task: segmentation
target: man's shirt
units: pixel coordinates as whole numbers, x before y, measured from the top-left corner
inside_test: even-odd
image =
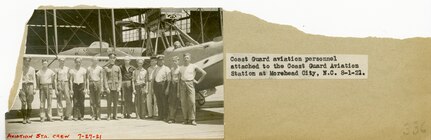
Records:
[[[147,71],[143,68],[139,69],[136,69],[134,72],[134,79],[136,83],[136,85],[138,85],[146,83],[146,81]]]
[[[86,69],[88,70],[89,80],[92,81],[100,81],[102,79],[101,74],[103,72],[103,68],[99,66],[94,66],[96,67],[90,66]]]
[[[22,83],[35,83],[36,81],[35,82],[36,73],[34,68],[30,66],[29,65],[27,69],[24,68],[23,73],[22,79]]]
[[[130,66],[126,68],[123,64],[123,66],[121,66],[122,80],[124,81],[128,81],[133,79],[133,73],[135,69],[133,66]]]
[[[82,67],[78,68],[80,69],[72,68],[74,69],[70,69],[70,74],[73,78],[73,81],[72,82],[76,84],[79,84],[84,83],[84,79],[87,73],[86,69]]]
[[[187,81],[194,80],[196,73],[196,71],[197,65],[191,63],[187,66],[183,66],[180,68],[181,78],[183,81]]]
[[[121,71],[119,66],[115,65],[108,65],[110,66],[106,66],[104,70],[105,71],[106,79],[105,79],[107,82],[106,88],[109,88],[111,90],[117,90],[117,88],[122,84],[118,83],[120,82]]]
[[[36,74],[39,80],[40,84],[52,84],[52,81],[55,75],[55,72],[48,68],[49,69],[43,70],[43,69],[38,71],[37,74]]]
[[[173,66],[171,69],[171,78],[172,76],[171,80],[173,81],[177,81],[176,82],[179,80],[180,66],[179,66],[175,68]]]
[[[161,82],[169,80],[170,69],[164,65],[163,66],[159,66],[155,68],[154,73],[154,81],[157,82]]]
[[[57,68],[55,69],[57,76],[57,80],[60,81],[68,81],[69,68],[65,66],[61,67],[63,68]]]

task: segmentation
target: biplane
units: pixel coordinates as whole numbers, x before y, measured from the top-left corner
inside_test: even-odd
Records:
[[[113,42],[108,43],[102,40],[102,34],[100,24],[101,15],[99,10],[98,18],[99,24],[99,32],[100,38],[92,43],[88,46],[76,47],[65,51],[58,52],[57,34],[55,33],[55,49],[56,54],[25,54],[24,57],[29,57],[33,60],[29,64],[37,70],[41,68],[41,60],[46,59],[50,62],[49,66],[51,69],[58,67],[58,58],[66,58],[65,65],[71,68],[74,66],[73,58],[80,57],[82,61],[81,65],[86,68],[91,65],[92,58],[98,58],[99,62],[98,66],[105,66],[108,62],[108,54],[113,53],[117,54],[117,64],[121,66],[122,60],[126,57],[132,60],[131,64],[136,66],[136,59],[141,59],[148,60],[152,56],[156,56],[158,51],[159,41],[163,45],[164,51],[159,55],[164,55],[166,60],[165,61],[167,66],[171,65],[170,58],[177,56],[181,58],[183,54],[190,53],[192,57],[192,62],[202,68],[208,73],[206,77],[202,82],[195,86],[197,92],[196,96],[197,106],[202,106],[205,102],[205,98],[215,93],[215,87],[223,84],[223,44],[222,37],[218,37],[211,41],[202,43],[199,43],[178,27],[175,22],[181,18],[173,14],[162,14],[157,9],[146,13],[152,13],[144,23],[140,23],[131,21],[114,21],[114,9],[112,9],[112,19],[111,23],[113,32],[115,32],[114,26],[125,27],[131,29],[144,29],[150,39],[150,34],[155,35],[155,42],[149,39],[144,39],[141,47],[116,47],[115,38],[115,33],[113,33]],[[174,41],[172,37],[174,34],[183,47],[179,48],[174,48],[172,45]],[[55,8],[54,10],[54,23],[53,27],[56,28]],[[170,39],[165,35],[170,33]]]

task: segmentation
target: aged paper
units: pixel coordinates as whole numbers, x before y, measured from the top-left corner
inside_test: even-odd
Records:
[[[333,139],[373,139],[377,140],[386,139],[396,140],[401,139],[408,140],[412,139],[423,140],[431,140],[431,85],[430,62],[431,44],[431,38],[413,38],[404,40],[385,38],[340,38],[306,34],[290,26],[268,23],[253,16],[237,12],[225,12],[224,21],[225,25],[224,32],[225,53],[279,54],[361,54],[368,55],[368,78],[363,80],[235,80],[225,79],[226,103],[226,116],[225,139]]]

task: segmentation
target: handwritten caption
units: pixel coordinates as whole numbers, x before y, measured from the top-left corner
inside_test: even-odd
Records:
[[[226,68],[227,79],[368,79],[368,55],[361,55],[317,54],[301,55],[279,54],[264,54],[226,53]]]
[[[68,134],[44,134],[40,133],[34,134],[14,134],[8,133],[7,135],[7,139],[76,139],[91,140],[95,140],[102,139],[102,135],[100,134],[78,134],[74,135]]]

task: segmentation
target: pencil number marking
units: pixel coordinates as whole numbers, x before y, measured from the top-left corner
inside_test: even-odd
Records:
[[[405,135],[415,135],[422,134],[426,133],[427,129],[426,131],[426,122],[424,121],[415,121],[413,122],[408,122],[404,124],[404,128],[403,133]]]

